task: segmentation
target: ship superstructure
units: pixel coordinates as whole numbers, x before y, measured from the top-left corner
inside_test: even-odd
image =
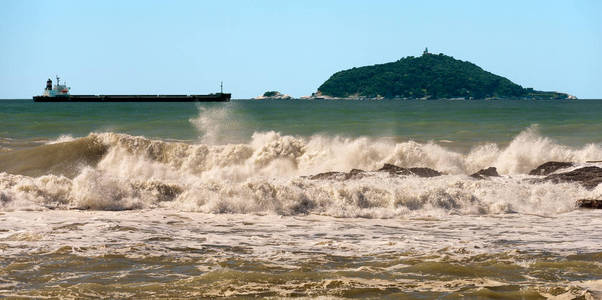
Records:
[[[62,85],[60,83],[60,77],[56,75],[56,81],[57,79],[56,85],[53,86],[52,81],[50,78],[47,80],[45,89],[43,95],[43,96],[50,97],[65,97],[71,95],[69,94],[70,88],[66,84]]]
[[[60,84],[60,78],[56,76],[57,81],[55,86],[50,78],[47,80],[43,95],[33,97],[34,102],[226,102],[230,101],[231,93],[223,93],[223,84],[220,84],[220,92],[218,93],[203,95],[70,95],[70,88],[65,84]]]

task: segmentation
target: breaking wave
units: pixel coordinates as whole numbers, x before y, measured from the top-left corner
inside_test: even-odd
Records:
[[[71,135],[60,135],[60,136],[53,140],[46,141],[45,144],[54,144],[68,142],[75,140],[75,138]]]
[[[225,130],[214,124],[223,122],[228,113],[202,110],[198,118],[190,120],[204,133],[198,144],[164,141],[110,132],[94,133],[79,139],[61,138],[59,142],[28,149],[0,153],[0,207],[4,210],[63,208],[113,210],[164,207],[182,210],[216,213],[267,213],[290,215],[310,213],[344,217],[369,217],[386,218],[399,216],[456,214],[527,213],[549,215],[573,210],[575,199],[602,196],[601,186],[589,191],[577,184],[532,183],[526,180],[530,170],[547,161],[571,161],[579,163],[602,158],[602,145],[590,144],[578,149],[559,144],[539,134],[535,126],[524,130],[505,148],[492,143],[476,146],[467,153],[457,153],[434,143],[400,142],[366,137],[354,138],[318,135],[303,137],[284,135],[277,132],[256,132],[245,143],[227,143],[223,138]],[[309,179],[308,175],[331,171],[347,171],[351,169],[376,170],[386,163],[407,167],[429,167],[447,174],[433,178],[421,178],[413,176],[392,176],[378,171],[367,177],[343,181]],[[485,180],[474,180],[467,175],[490,166],[495,166],[502,177]]]

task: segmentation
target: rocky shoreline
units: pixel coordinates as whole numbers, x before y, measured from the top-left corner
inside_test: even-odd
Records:
[[[565,172],[556,173],[557,171],[575,166],[575,163],[569,162],[556,162],[553,161],[545,163],[530,171],[528,175],[541,177],[526,179],[533,183],[542,182],[548,182],[557,183],[572,182],[579,183],[588,190],[592,190],[602,183],[602,168],[595,166],[588,166]],[[326,172],[313,175],[306,177],[312,180],[330,180],[343,181],[362,178],[371,176],[375,174],[384,172],[392,176],[416,176],[426,178],[440,176],[446,174],[430,168],[419,167],[405,168],[390,164],[384,164],[383,167],[377,170],[369,171],[354,169],[348,172]],[[481,170],[469,176],[477,180],[486,180],[490,177],[500,177],[495,167],[490,167]],[[579,199],[575,201],[577,207],[582,208],[602,209],[602,199]]]

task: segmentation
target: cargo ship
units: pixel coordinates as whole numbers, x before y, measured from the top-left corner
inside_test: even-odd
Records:
[[[33,97],[33,102],[226,102],[230,101],[231,93],[223,93],[223,84],[220,84],[220,92],[218,93],[203,95],[70,95],[70,88],[65,84],[60,84],[60,79],[57,75],[55,86],[50,78],[47,80],[43,95]]]

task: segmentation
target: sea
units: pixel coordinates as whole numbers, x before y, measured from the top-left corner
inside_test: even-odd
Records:
[[[575,162],[574,168],[602,164],[602,100],[382,100],[378,101],[278,100],[234,100],[228,103],[35,103],[30,100],[2,100],[0,104],[0,298],[137,298],[296,298],[343,299],[602,299],[602,210],[579,209],[575,202],[580,199],[602,199],[602,184],[589,190],[577,183],[549,183],[527,173],[547,161]],[[375,171],[386,165],[433,168],[444,175],[428,178]],[[470,174],[493,166],[501,176],[475,180]],[[327,172],[348,172],[353,169],[365,170],[361,177],[312,176]]]

